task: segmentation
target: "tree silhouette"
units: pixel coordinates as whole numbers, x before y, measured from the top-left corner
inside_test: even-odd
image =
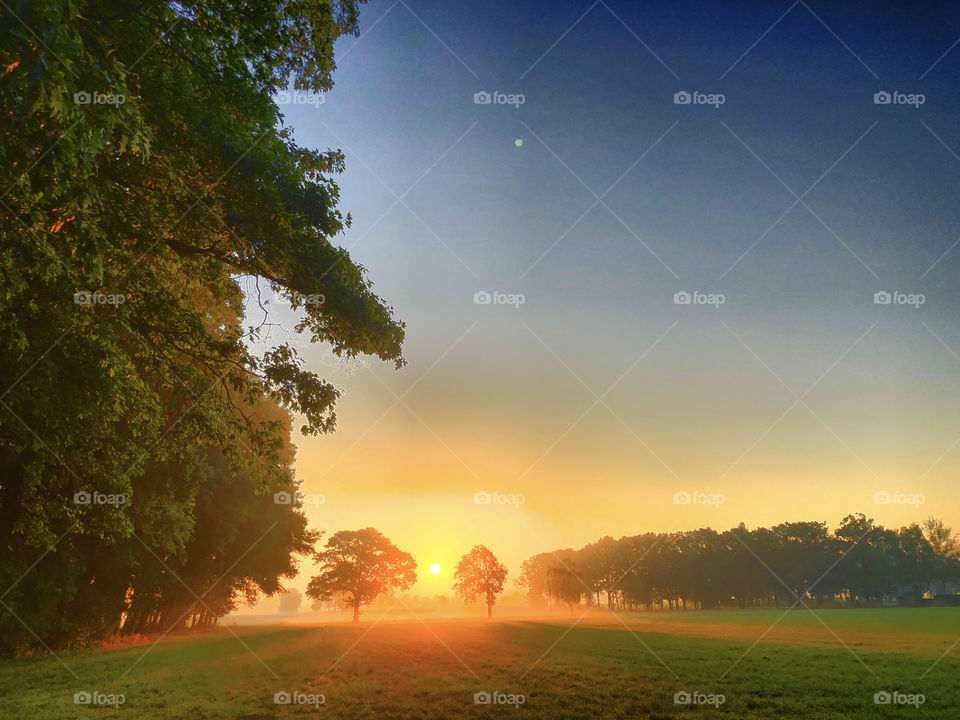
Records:
[[[921,523],[921,529],[925,539],[929,542],[934,556],[931,561],[935,587],[938,593],[942,594],[946,592],[948,580],[952,578],[950,571],[951,566],[955,566],[960,556],[960,544],[952,529],[946,526],[943,520],[931,516]]]
[[[478,544],[468,553],[462,556],[455,572],[454,590],[467,602],[473,602],[480,598],[486,602],[488,619],[492,618],[492,611],[497,595],[502,593],[508,570],[487,547]]]
[[[320,574],[311,578],[306,591],[307,596],[316,600],[327,600],[342,592],[353,611],[353,622],[358,622],[361,606],[370,604],[379,596],[391,590],[407,590],[416,582],[416,563],[410,554],[399,549],[388,539],[375,529],[370,527],[353,531],[340,531],[331,536],[324,550],[315,552],[314,556],[320,567]]]
[[[960,544],[957,539],[951,528],[947,527],[942,519],[938,519],[931,516],[926,519],[920,526],[925,536],[936,554],[948,557],[954,557],[960,554]]]
[[[558,563],[547,570],[547,582],[549,595],[555,603],[566,603],[572,612],[573,605],[579,603],[586,588],[577,574],[575,568],[568,563]]]
[[[547,604],[548,592],[547,572],[554,561],[552,553],[540,553],[529,558],[522,563],[520,576],[514,581],[516,586],[526,589],[528,602],[536,608]]]
[[[518,585],[528,589],[528,601],[535,606],[544,602],[578,604],[585,595],[590,603],[600,605],[603,595],[608,609],[657,608],[715,608],[722,605],[791,607],[800,601],[860,604],[901,601],[915,603],[928,592],[938,596],[937,602],[959,602],[948,590],[949,583],[960,581],[960,558],[952,531],[935,518],[895,530],[882,527],[861,513],[846,516],[832,533],[824,522],[787,522],[768,528],[747,529],[744,524],[721,533],[709,528],[660,534],[650,533],[616,539],[606,536],[577,550],[567,549],[534,555],[523,563]]]

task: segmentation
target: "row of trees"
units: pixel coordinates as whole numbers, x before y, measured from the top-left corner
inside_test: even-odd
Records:
[[[940,520],[932,519],[895,530],[884,528],[862,514],[848,515],[832,533],[824,522],[794,522],[750,531],[743,525],[721,533],[709,528],[673,533],[649,533],[617,539],[607,536],[578,550],[568,549],[535,555],[524,562],[518,584],[526,589],[531,604],[606,604],[610,609],[668,607],[714,608],[727,603],[743,607],[763,605],[790,606],[798,601],[866,603],[907,594],[948,593],[952,583],[960,582],[960,554],[956,537]]]
[[[832,600],[867,603],[908,593],[957,593],[951,584],[960,582],[960,544],[951,529],[935,518],[895,530],[886,529],[862,514],[847,516],[832,533],[824,522],[793,522],[749,531],[743,524],[721,534],[710,528],[671,533],[650,533],[617,539],[607,536],[578,550],[569,549],[538,554],[525,561],[516,585],[526,589],[532,605],[599,605],[605,600],[609,609],[666,608],[715,608],[732,602],[740,607],[773,605],[790,606],[799,602]],[[311,579],[305,594],[317,602],[334,601],[352,609],[354,622],[358,622],[361,609],[386,593],[408,590],[416,580],[416,562],[374,528],[337,532],[315,556],[321,573]],[[467,602],[481,601],[486,605],[488,618],[505,584],[508,569],[485,547],[479,544],[461,558],[455,571],[454,591]]]
[[[11,0],[0,12],[0,364],[0,652],[76,645],[118,632],[168,631],[191,624],[208,624],[239,602],[278,591],[317,540],[296,504],[274,501],[296,495],[290,413],[299,417],[302,434],[332,432],[340,389],[305,368],[292,344],[270,345],[264,305],[255,314],[260,323],[245,326],[245,283],[252,304],[266,291],[285,299],[300,317],[294,333],[329,346],[339,356],[373,355],[401,366],[404,329],[356,263],[332,239],[351,222],[338,208],[342,153],[298,147],[272,98],[292,85],[299,91],[322,93],[332,87],[333,44],[342,34],[357,34],[358,1],[270,0],[258,3],[114,3],[97,0]]]

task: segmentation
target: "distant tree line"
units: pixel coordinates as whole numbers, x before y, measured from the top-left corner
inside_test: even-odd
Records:
[[[884,528],[862,514],[848,515],[832,533],[825,522],[792,522],[749,530],[743,525],[720,533],[710,528],[670,533],[648,533],[616,539],[607,536],[578,550],[567,549],[535,555],[523,563],[518,585],[526,590],[533,605],[605,604],[610,609],[698,608],[775,606],[784,608],[799,602],[873,603],[910,594],[915,598],[925,593],[957,593],[953,583],[960,581],[960,561],[956,536],[940,520],[932,519],[895,530]]]

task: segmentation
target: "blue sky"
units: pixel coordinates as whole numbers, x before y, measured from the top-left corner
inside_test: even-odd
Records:
[[[848,512],[863,511],[892,526],[935,514],[960,525],[954,479],[960,467],[960,421],[955,402],[960,382],[957,276],[960,266],[960,96],[960,10],[929,10],[922,4],[532,2],[458,4],[388,0],[363,7],[360,38],[338,42],[337,85],[321,104],[285,105],[300,144],[346,152],[341,201],[355,223],[340,241],[367,270],[376,287],[408,325],[407,368],[399,374],[377,363],[342,371],[321,348],[306,348],[307,361],[345,387],[336,436],[300,440],[298,470],[307,491],[326,494],[314,521],[331,529],[374,524],[424,555],[475,517],[472,493],[485,489],[525,494],[526,504],[512,515],[482,516],[475,537],[449,538],[457,553],[495,533],[513,563],[537,551],[646,530],[820,519],[836,524]],[[677,508],[672,495],[682,489],[721,492],[728,500],[719,508]],[[923,493],[923,506],[875,505],[876,491]],[[474,304],[475,291],[523,294],[522,306]],[[723,305],[676,305],[673,295],[682,291],[724,296]],[[724,95],[721,106],[674,104],[678,91]],[[520,106],[474,104],[480,91],[524,95]],[[922,104],[875,104],[880,91],[923,96]],[[922,297],[922,304],[875,304],[877,291]],[[438,529],[417,537],[424,511],[437,519]]]

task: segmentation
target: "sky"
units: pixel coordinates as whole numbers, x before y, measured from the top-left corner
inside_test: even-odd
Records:
[[[475,544],[485,544],[506,563],[514,580],[522,561],[535,553],[643,532],[821,520],[833,527],[856,511],[894,528],[934,515],[960,527],[956,488],[960,446],[960,290],[960,95],[960,10],[882,2],[599,2],[457,3],[374,0],[361,9],[361,35],[337,42],[336,87],[324,97],[291,95],[281,108],[300,145],[344,150],[347,170],[337,181],[354,225],[335,241],[348,249],[407,327],[404,370],[373,360],[343,364],[322,346],[299,342],[308,366],[343,388],[335,435],[296,439],[302,492],[323,495],[324,503],[305,508],[313,526],[328,531],[374,526],[415,557],[421,568],[415,594],[450,593],[455,561]],[[295,317],[277,301],[275,319],[291,328]],[[310,566],[291,586],[306,587]],[[434,561],[444,568],[436,577],[425,571]]]

